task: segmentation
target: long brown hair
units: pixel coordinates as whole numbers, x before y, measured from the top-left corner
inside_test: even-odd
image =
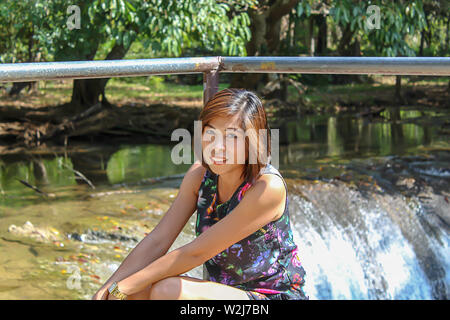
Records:
[[[253,184],[259,175],[261,169],[268,164],[271,152],[270,129],[261,100],[253,92],[242,89],[229,88],[217,92],[206,104],[200,114],[199,119],[202,125],[202,136],[205,127],[213,119],[217,117],[231,117],[236,116],[241,120],[240,125],[244,132],[250,132],[250,134],[245,136],[245,162],[244,171],[240,177]],[[259,139],[262,128],[266,130],[266,139]],[[210,171],[213,172],[202,156],[202,165]],[[255,159],[257,163],[249,163],[249,159]]]

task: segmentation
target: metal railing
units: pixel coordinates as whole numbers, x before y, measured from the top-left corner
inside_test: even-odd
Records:
[[[450,58],[445,57],[318,57],[218,57],[178,58],[115,60],[52,62],[0,64],[0,82],[16,82],[45,80],[123,77],[159,75],[204,73],[204,101],[206,101],[218,90],[219,76],[220,72],[235,73],[299,73],[322,74],[362,74],[450,76]]]

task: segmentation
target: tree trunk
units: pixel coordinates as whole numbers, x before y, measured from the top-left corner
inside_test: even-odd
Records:
[[[266,42],[265,38],[266,30],[266,13],[259,9],[252,9],[250,8],[248,13],[251,21],[250,30],[252,35],[251,39],[246,46],[247,56],[257,56],[266,55]],[[231,78],[230,87],[237,88],[245,88],[251,90],[256,90],[262,74],[252,73],[250,74],[240,73],[237,74],[233,74]]]
[[[14,82],[8,94],[10,96],[19,95],[23,89],[28,88],[27,90],[30,92],[37,92],[37,87],[38,81],[30,81],[28,82]],[[34,32],[34,28],[32,24],[31,29],[28,35],[28,60],[22,62],[39,62],[41,57],[39,50],[35,51],[34,49],[35,45]]]
[[[342,36],[338,44],[337,49],[338,55],[343,57],[350,56],[360,56],[360,43],[358,37],[355,37],[355,31],[352,31],[348,23],[342,31]],[[355,82],[360,83],[363,81],[360,75],[331,75],[332,79],[332,83],[337,84],[346,84]]]
[[[396,76],[395,93],[395,97],[396,103],[401,104],[403,101],[401,93],[401,83],[402,77],[399,75]]]
[[[17,95],[19,95],[22,90],[28,87],[28,91],[32,90],[32,86],[33,82],[14,82],[12,86],[9,90],[8,95],[11,97]]]
[[[419,56],[423,57],[421,56],[423,56],[424,42],[424,32],[422,29],[421,34],[420,43],[419,52]]]
[[[100,79],[78,79],[74,80],[73,85],[73,89],[72,93],[71,104],[76,112],[82,112],[99,103],[103,105],[109,105],[105,95],[105,88],[109,78],[102,78]],[[123,44],[116,44],[107,56],[105,60],[119,60],[123,58],[128,50],[128,48],[124,48]]]
[[[340,41],[338,45],[337,49],[339,56],[351,56],[352,54],[351,42],[353,38],[354,33],[355,32],[350,29],[350,25],[347,25],[343,31],[343,33]]]
[[[290,12],[295,5],[300,1],[298,0],[278,0],[269,6],[262,6],[262,5],[255,9],[250,8],[248,12],[251,22],[250,28],[252,36],[250,41],[246,44],[247,56],[257,56],[276,55],[279,53],[280,39],[281,19]],[[258,85],[265,75],[261,74],[233,74],[230,87],[245,88],[251,90],[258,90]]]
[[[82,107],[80,109],[85,109],[96,104],[100,101],[100,95],[104,96],[104,89],[105,85],[100,81],[103,79],[76,79],[73,83],[73,89],[71,101],[71,104]]]
[[[319,30],[318,33],[316,47],[316,51],[318,55],[322,56],[326,55],[327,45],[327,29],[326,16],[321,15],[317,15],[316,18]]]

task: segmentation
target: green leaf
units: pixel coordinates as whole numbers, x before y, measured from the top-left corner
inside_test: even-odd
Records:
[[[131,1],[126,1],[126,6],[127,4],[128,9],[134,12],[136,12],[136,8],[129,2]]]
[[[131,38],[129,34],[130,33],[125,33],[123,37],[123,45],[125,48],[129,48],[129,47],[131,43]]]
[[[354,31],[355,29],[355,24],[357,21],[357,19],[352,19],[350,25],[351,30]]]
[[[343,16],[345,23],[348,23],[349,22],[349,18],[348,11],[344,9],[343,12]]]
[[[303,13],[304,12],[302,3],[300,3],[297,5],[296,14],[297,12],[297,17],[301,17]]]
[[[338,23],[342,22],[340,20],[341,11],[340,7],[337,7],[335,10],[335,17],[336,23],[340,24]]]

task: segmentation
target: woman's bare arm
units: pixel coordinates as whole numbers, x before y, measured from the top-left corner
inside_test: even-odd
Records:
[[[143,239],[138,244],[128,255],[118,268],[108,280],[106,283],[111,283],[114,281],[119,281],[140,270],[167,253],[170,248],[189,219],[195,211],[197,206],[198,190],[205,171],[206,170],[200,163],[196,162],[190,168],[185,175],[179,189],[177,196],[169,209],[154,229]]]
[[[118,283],[120,290],[126,294],[133,294],[162,279],[172,276],[176,276],[189,270],[203,263],[237,242],[250,235],[273,220],[279,211],[283,209],[286,195],[284,184],[279,177],[272,175],[266,175],[258,180],[247,192],[239,204],[226,216],[205,231],[192,242],[163,256],[136,273],[122,280]]]

